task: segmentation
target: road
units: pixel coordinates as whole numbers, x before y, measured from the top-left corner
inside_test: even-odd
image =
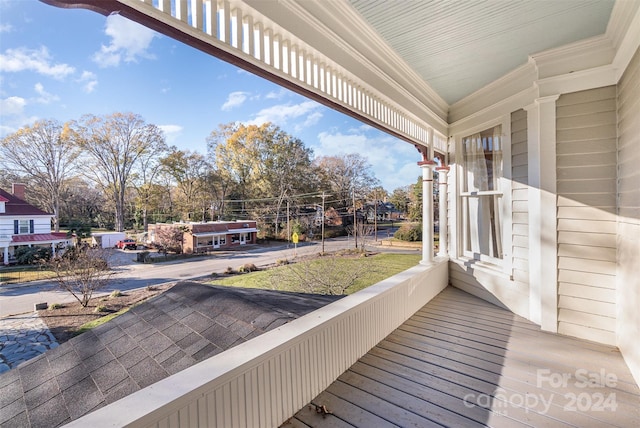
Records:
[[[134,263],[134,252],[123,252],[125,262],[116,268],[118,272],[109,286],[95,296],[106,295],[115,290],[125,291],[168,282],[205,277],[214,273],[223,273],[228,266],[236,269],[246,263],[252,263],[259,267],[273,264],[280,259],[291,260],[298,256],[317,253],[322,249],[319,241],[309,243],[300,243],[297,247],[284,245],[268,247],[250,248],[245,251],[221,252],[208,257],[154,264],[142,264]],[[67,292],[60,290],[51,282],[39,282],[20,286],[3,286],[0,290],[0,317],[29,312],[33,312],[35,303],[64,303],[74,301],[74,297]],[[348,238],[325,239],[325,251],[330,252],[353,247],[353,240]]]

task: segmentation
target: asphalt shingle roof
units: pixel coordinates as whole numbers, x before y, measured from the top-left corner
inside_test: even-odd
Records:
[[[338,299],[338,297],[203,285],[195,282],[181,282],[164,293],[137,306],[120,316],[0,375],[0,427],[49,427],[60,426],[232,347],[288,322]]]

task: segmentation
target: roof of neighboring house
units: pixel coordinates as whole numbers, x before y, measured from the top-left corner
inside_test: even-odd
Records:
[[[69,239],[65,233],[59,233],[53,232],[51,233],[36,234],[22,235],[13,235],[12,239],[12,243],[25,243],[32,242],[55,241],[65,240]]]
[[[195,282],[181,282],[165,292],[131,309],[122,315],[0,375],[0,426],[60,426],[139,390],[234,346],[282,325],[338,299],[340,297],[205,285]]]
[[[8,192],[0,188],[0,200],[4,199],[5,205],[5,212],[0,214],[0,216],[5,216],[38,215],[46,215],[50,216],[52,215],[30,204]]]

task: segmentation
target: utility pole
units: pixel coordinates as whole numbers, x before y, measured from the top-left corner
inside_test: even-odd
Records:
[[[325,250],[324,232],[325,224],[325,198],[330,195],[327,195],[323,190],[322,197],[322,209],[321,228],[321,232],[322,250],[322,254],[324,254]]]
[[[287,201],[287,239],[289,243],[291,238],[290,223],[290,203],[291,202]]]
[[[358,247],[357,238],[357,218],[355,200],[355,189],[352,189],[353,209],[354,214],[353,223],[354,239],[355,247],[356,251]]]
[[[374,198],[374,239],[376,243],[377,241],[377,191],[375,191]]]

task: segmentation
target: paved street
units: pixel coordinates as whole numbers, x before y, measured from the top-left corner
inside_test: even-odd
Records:
[[[313,254],[321,251],[321,242],[311,243],[300,243],[295,251],[292,243],[288,249],[287,244],[269,246],[249,247],[244,251],[221,252],[207,257],[156,264],[140,264],[135,262],[135,252],[115,250],[120,260],[119,271],[111,285],[99,294],[108,294],[113,290],[124,291],[173,281],[198,278],[209,275],[214,272],[221,273],[228,267],[237,268],[246,263],[252,263],[259,267],[275,263],[279,259],[293,259],[297,255]],[[21,313],[33,312],[35,303],[63,303],[75,300],[69,293],[56,289],[54,284],[49,282],[40,282],[36,284],[13,286],[4,286],[0,288],[0,318]],[[337,238],[325,241],[325,251],[333,251],[353,247],[353,239]]]

